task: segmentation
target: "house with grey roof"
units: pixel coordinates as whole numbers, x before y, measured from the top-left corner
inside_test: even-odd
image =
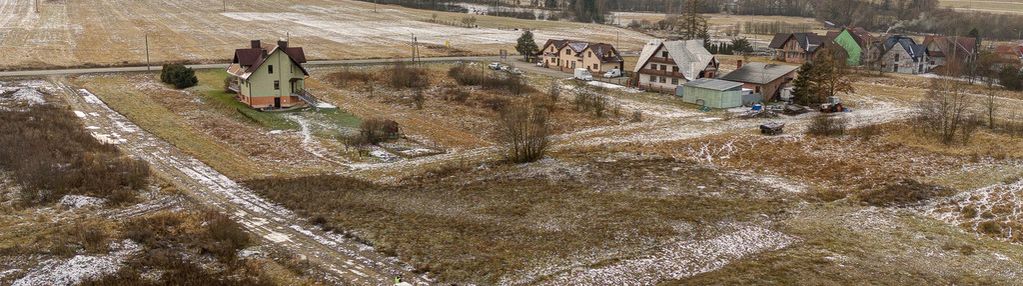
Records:
[[[720,62],[705,48],[702,40],[674,41],[652,40],[644,46],[634,70],[638,78],[638,87],[644,89],[670,92],[674,93],[681,84],[701,78],[714,78],[717,74]]]
[[[916,43],[912,38],[901,35],[894,35],[889,37],[884,41],[880,64],[881,70],[907,74],[920,74],[929,72],[930,65],[928,61],[927,47]]]
[[[760,94],[765,101],[769,101],[780,97],[782,89],[797,76],[797,66],[761,63],[749,63],[744,65],[742,61],[739,61],[737,69],[719,78],[728,81],[739,82],[743,84],[743,88],[751,90],[755,94]]]
[[[612,45],[604,43],[593,43],[589,42],[563,39],[561,40],[550,39],[543,45],[540,53],[542,62],[545,67],[567,71],[573,71],[577,68],[585,68],[594,73],[603,73],[613,69],[617,69],[621,71],[624,67],[624,61],[620,54]]]

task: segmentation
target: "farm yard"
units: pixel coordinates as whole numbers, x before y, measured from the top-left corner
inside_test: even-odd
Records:
[[[39,13],[33,13],[32,0],[2,0],[0,4],[0,46],[8,51],[0,62],[0,70],[92,66],[145,65],[147,58],[147,36],[150,61],[155,64],[172,62],[209,63],[227,62],[233,50],[244,46],[250,39],[274,40],[287,38],[306,49],[309,60],[409,57],[413,34],[419,40],[421,56],[473,55],[482,54],[496,55],[499,48],[514,51],[512,47],[522,28],[533,28],[538,40],[585,36],[609,42],[620,40],[624,49],[636,49],[650,37],[636,32],[594,24],[534,21],[488,16],[475,16],[478,29],[442,24],[459,22],[466,14],[426,11],[350,0],[332,1],[231,1],[225,12],[219,2],[194,0],[178,1],[40,1]],[[33,49],[14,49],[30,45]]]

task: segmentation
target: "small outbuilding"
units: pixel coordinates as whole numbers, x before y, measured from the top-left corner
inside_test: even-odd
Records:
[[[701,78],[683,84],[678,90],[677,95],[681,96],[684,102],[695,104],[712,108],[722,109],[738,107],[742,106],[742,83],[708,78]]]

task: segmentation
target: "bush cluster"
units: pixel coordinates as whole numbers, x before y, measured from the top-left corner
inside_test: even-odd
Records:
[[[183,89],[197,85],[198,81],[197,77],[192,69],[180,64],[168,64],[163,66],[160,78],[162,82],[173,85],[176,89]]]

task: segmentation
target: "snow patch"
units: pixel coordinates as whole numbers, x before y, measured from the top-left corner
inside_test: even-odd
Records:
[[[92,256],[78,255],[66,260],[52,260],[44,262],[21,278],[15,281],[11,286],[52,285],[76,285],[85,280],[99,277],[117,272],[126,258],[140,251],[141,247],[130,240],[111,243],[112,253],[108,255]]]
[[[105,199],[86,196],[74,195],[66,195],[60,199],[59,204],[65,207],[72,208],[77,208],[97,206],[103,205],[106,201]]]

